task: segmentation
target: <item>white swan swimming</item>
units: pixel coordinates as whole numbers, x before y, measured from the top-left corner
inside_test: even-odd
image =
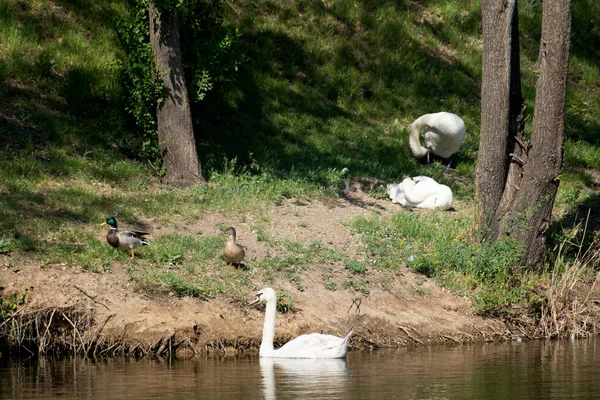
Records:
[[[278,349],[273,349],[273,342],[275,333],[276,317],[276,305],[277,299],[275,291],[270,288],[264,288],[257,293],[256,299],[248,304],[254,304],[258,302],[266,302],[266,308],[262,340],[259,353],[259,357],[284,358],[323,358],[328,359],[341,358],[346,357],[349,341],[354,332],[351,330],[344,338],[331,335],[315,333],[300,336],[290,341]]]
[[[389,184],[387,187],[388,194],[393,203],[399,203],[403,206],[408,207],[435,209],[446,210],[452,207],[453,199],[452,191],[448,186],[437,183],[434,179],[426,176],[416,176],[416,177],[404,179],[400,184]]]
[[[421,158],[432,153],[443,158],[448,158],[459,150],[465,139],[466,127],[464,121],[458,116],[454,114],[446,112],[440,112],[436,113],[428,114],[423,115],[414,121],[411,126],[409,140],[409,144],[412,152],[415,157]],[[421,132],[425,140],[425,147],[421,146],[420,139]]]

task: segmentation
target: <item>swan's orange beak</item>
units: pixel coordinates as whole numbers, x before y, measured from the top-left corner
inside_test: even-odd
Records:
[[[259,296],[255,296],[257,297],[252,301],[248,302],[248,305],[252,305],[259,302],[260,301],[260,297]]]

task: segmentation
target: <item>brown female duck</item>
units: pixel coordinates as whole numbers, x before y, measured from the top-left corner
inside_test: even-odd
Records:
[[[223,254],[228,263],[233,264],[240,264],[243,260],[245,255],[245,251],[243,247],[236,243],[236,231],[234,227],[229,227],[224,230],[223,234],[229,234],[229,238],[227,241],[223,250]]]

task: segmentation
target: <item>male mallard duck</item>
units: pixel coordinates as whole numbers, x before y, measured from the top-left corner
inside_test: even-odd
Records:
[[[148,245],[149,243],[144,236],[149,234],[146,232],[127,230],[119,231],[117,228],[117,222],[116,218],[112,216],[106,219],[106,222],[110,227],[109,231],[106,237],[108,243],[115,248],[126,251],[131,250],[131,259],[134,259],[134,249],[140,247]]]
[[[223,250],[223,254],[229,264],[240,264],[245,256],[245,251],[243,247],[236,243],[236,231],[234,227],[229,227],[224,230],[223,234],[229,234],[229,238],[227,241]]]

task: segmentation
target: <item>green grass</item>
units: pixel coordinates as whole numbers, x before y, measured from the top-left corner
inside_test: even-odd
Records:
[[[377,217],[355,219],[350,224],[354,233],[360,235],[360,239],[369,263],[381,270],[396,270],[402,265],[406,265],[414,271],[435,279],[444,286],[471,298],[475,309],[482,314],[509,317],[513,315],[511,307],[517,304],[527,303],[532,293],[530,286],[536,275],[521,271],[516,263],[522,248],[520,244],[505,240],[495,244],[484,243],[480,244],[472,240],[470,234],[473,224],[472,215],[461,215],[454,218],[448,218],[447,213],[399,213],[388,219]],[[361,291],[367,286],[355,277],[346,281],[346,286]],[[351,260],[346,267],[354,273],[361,273],[365,267],[360,263]],[[425,290],[420,286],[415,289],[419,295],[427,295]]]
[[[268,254],[257,265],[257,271],[266,282],[274,282],[277,278],[282,276],[294,283],[297,288],[303,289],[302,276],[303,273],[309,273],[313,264],[332,263],[339,263],[344,257],[334,249],[324,246],[320,241],[315,241],[307,245],[299,242],[294,242],[287,240],[271,242],[272,247]]]
[[[2,126],[4,134],[0,136],[1,147],[9,146],[16,149],[40,148],[50,142],[61,146],[83,148],[100,145],[105,140],[113,140],[125,126],[119,110],[121,92],[117,83],[118,73],[119,47],[112,22],[113,18],[125,15],[125,1],[94,0],[83,7],[73,2],[56,2],[44,0],[28,1],[1,0],[0,5],[0,34],[3,38],[0,54],[0,106],[5,116]]]
[[[326,248],[317,242],[307,245],[297,242],[283,241],[277,243],[273,250],[278,255],[268,255],[260,260],[246,262],[245,268],[238,268],[227,265],[220,255],[225,237],[205,237],[195,238],[188,235],[176,234],[168,234],[156,239],[151,246],[142,248],[138,254],[139,260],[129,262],[127,253],[119,252],[106,246],[114,255],[106,260],[118,260],[126,264],[128,272],[138,289],[148,292],[170,292],[176,295],[208,298],[219,293],[232,295],[242,298],[244,294],[253,288],[252,279],[257,278],[270,284],[276,279],[282,278],[296,284],[298,288],[302,289],[302,273],[310,270],[313,263],[339,261],[340,257],[332,249]]]

